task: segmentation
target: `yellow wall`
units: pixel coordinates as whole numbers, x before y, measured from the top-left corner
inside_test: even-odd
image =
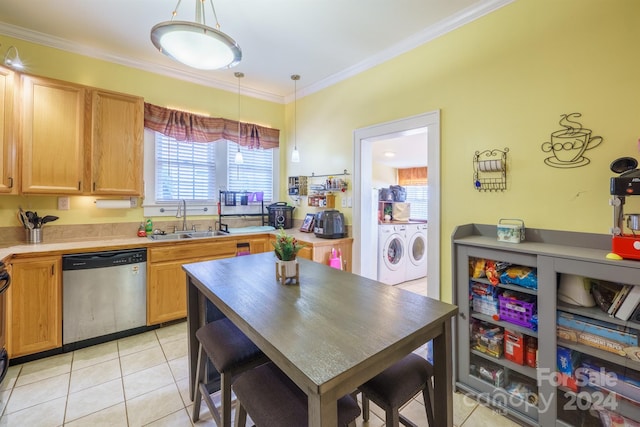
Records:
[[[0,44],[4,46],[15,45],[19,51],[28,73],[144,97],[146,102],[210,115],[214,117],[223,117],[236,120],[238,112],[238,92],[230,92],[181,81],[156,74],[111,63],[34,44],[23,41],[0,36]],[[70,197],[71,210],[65,211],[57,211],[57,197],[45,196],[0,196],[0,223],[4,226],[19,225],[16,215],[17,207],[21,206],[26,210],[37,211],[41,216],[45,214],[56,215],[61,218],[54,224],[84,224],[141,221],[143,217],[143,209],[107,210],[96,209],[93,204],[96,197]],[[281,129],[281,145],[286,144],[286,135],[284,111],[284,105],[243,96],[241,102],[241,120]]]
[[[473,222],[495,224],[501,217],[522,218],[528,227],[602,233],[608,233],[613,213],[608,204],[609,163],[620,156],[637,157],[640,118],[640,57],[638,53],[640,4],[637,0],[519,0],[414,50],[338,84],[297,100],[297,144],[301,154],[301,164],[289,164],[290,147],[281,151],[281,197],[285,200],[286,176],[331,173],[353,168],[353,129],[440,109],[441,113],[441,207],[441,295],[446,301],[451,299],[451,258],[449,237],[456,225]],[[34,73],[142,95],[150,102],[205,109],[215,115],[234,117],[235,99],[230,94],[95,60],[15,41],[22,57],[35,65]],[[561,114],[581,112],[583,125],[604,138],[602,145],[585,153],[591,163],[581,168],[561,169],[546,166],[541,146],[557,128]],[[472,185],[472,157],[477,150],[509,147],[508,188],[506,192],[480,193]],[[242,120],[255,121],[282,129],[281,147],[290,136],[285,130],[292,117],[292,105],[280,106],[257,100],[243,99],[243,105],[250,104]],[[1,197],[2,218],[14,218],[18,198]],[[81,213],[69,213],[72,222],[86,222]],[[133,219],[109,217],[93,221]],[[296,217],[302,217],[305,209],[296,210]],[[31,197],[23,205],[39,200]],[[630,200],[630,213],[635,200]]]
[[[523,218],[527,227],[601,233],[607,234],[612,223],[612,209],[608,206],[610,162],[623,155],[639,158],[637,141],[640,136],[640,57],[637,53],[640,40],[640,28],[637,24],[640,8],[638,0],[519,0],[501,9],[368,71],[298,101],[298,145],[303,161],[325,159],[339,169],[343,163],[352,164],[352,134],[354,129],[439,109],[441,113],[441,271],[441,295],[446,301],[451,299],[451,263],[450,236],[456,225],[474,222],[494,224],[501,218]],[[570,169],[551,168],[543,162],[550,155],[541,151],[541,146],[559,126],[560,114],[580,112],[583,125],[604,138],[602,145],[584,153],[591,160],[587,166]],[[473,186],[472,158],[475,150],[508,148],[508,191],[488,193],[476,191]]]

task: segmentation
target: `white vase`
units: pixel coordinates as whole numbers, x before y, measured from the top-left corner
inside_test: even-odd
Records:
[[[295,277],[296,275],[297,270],[296,266],[297,264],[297,260],[293,260],[285,261],[281,260],[277,260],[277,265],[278,271],[281,275],[283,270],[282,266],[284,266],[284,277]]]

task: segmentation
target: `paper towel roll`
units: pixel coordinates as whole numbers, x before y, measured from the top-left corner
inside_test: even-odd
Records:
[[[122,209],[131,208],[131,204],[130,200],[114,200],[103,199],[95,201],[97,208],[106,209]]]

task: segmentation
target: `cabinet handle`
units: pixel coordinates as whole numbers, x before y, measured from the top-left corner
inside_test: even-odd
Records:
[[[81,181],[79,181],[78,184],[78,190],[81,190]]]
[[[8,177],[9,183],[9,188],[13,188],[13,179],[12,177]]]
[[[54,276],[55,272],[55,266],[53,265],[51,265],[51,275]]]
[[[96,189],[96,184],[97,183],[93,182],[93,190],[95,193]]]

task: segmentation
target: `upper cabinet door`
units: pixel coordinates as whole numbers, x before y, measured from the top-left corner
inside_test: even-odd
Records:
[[[6,68],[0,67],[0,193],[5,194],[16,194],[18,183],[16,179],[16,136],[14,122],[15,88],[15,82],[16,74],[11,70]]]
[[[143,98],[99,90],[92,90],[91,137],[91,152],[92,194],[103,194],[141,196],[143,189],[143,149],[144,103]]]
[[[26,194],[80,194],[83,190],[84,153],[84,130],[86,103],[86,89],[82,86],[60,81],[30,76],[22,76],[22,192]]]

